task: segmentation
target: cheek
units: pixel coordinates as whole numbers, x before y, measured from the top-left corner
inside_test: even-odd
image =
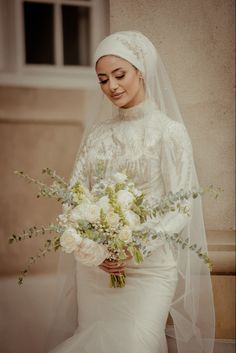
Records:
[[[126,86],[128,91],[129,89],[130,93],[136,93],[137,91],[140,87],[140,84],[139,79],[136,75],[131,77],[130,77],[127,82],[127,85]]]
[[[107,93],[108,89],[107,89],[106,85],[101,85],[100,87],[103,93],[107,95]]]

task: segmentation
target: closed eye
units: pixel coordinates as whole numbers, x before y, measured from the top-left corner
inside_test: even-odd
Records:
[[[108,81],[108,79],[104,79],[106,80],[100,80],[99,83],[100,84],[102,85],[107,83]],[[122,74],[122,75],[114,77],[119,80],[125,77],[125,74]]]
[[[99,83],[99,84],[103,85],[101,84],[104,84],[108,82],[108,79],[104,80],[100,80]]]
[[[117,79],[121,79],[125,77],[125,75],[124,74],[120,76],[116,76]]]

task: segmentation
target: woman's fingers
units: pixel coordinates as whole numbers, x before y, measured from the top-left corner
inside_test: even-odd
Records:
[[[125,250],[126,256],[127,256],[126,260],[130,260],[132,257],[131,253],[126,249]]]
[[[124,266],[124,263],[116,261],[105,260],[103,263],[103,265],[107,266],[109,268],[115,268]]]
[[[124,269],[120,268],[112,269],[106,267],[102,265],[99,265],[99,268],[106,272],[110,274],[116,274],[118,275],[124,273]]]
[[[121,274],[125,269],[125,264],[120,262],[116,261],[105,260],[102,264],[99,265],[99,268],[103,270],[108,273],[113,274]]]
[[[132,257],[132,256],[126,248],[126,251],[127,259],[126,259],[122,262],[114,260],[109,260],[107,259],[102,262],[98,267],[104,271],[110,274],[119,274],[124,273],[126,265],[126,261],[130,260]]]
[[[100,268],[100,269],[109,274],[118,275],[120,275],[124,273],[124,271],[118,270],[109,270],[105,268],[99,266]]]

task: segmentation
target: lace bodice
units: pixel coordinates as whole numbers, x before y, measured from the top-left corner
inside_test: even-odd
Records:
[[[109,177],[114,172],[125,172],[136,184],[145,193],[146,197],[150,196],[159,197],[170,191],[174,192],[183,189],[189,190],[192,185],[192,172],[193,168],[192,157],[192,150],[189,138],[184,126],[180,123],[172,120],[163,113],[158,110],[153,103],[147,100],[131,108],[125,109],[119,109],[117,115],[113,118],[95,126],[82,147],[71,180],[71,184],[75,183],[78,178],[84,182],[90,189],[93,185],[97,174],[97,169],[99,161],[103,162],[105,169],[105,177]],[[169,222],[171,215],[167,215],[164,223],[175,228],[174,231],[178,230],[186,220],[184,216],[178,215],[175,222],[172,214],[171,216],[172,222]]]

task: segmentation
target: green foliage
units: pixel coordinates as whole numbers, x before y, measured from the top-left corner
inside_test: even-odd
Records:
[[[167,240],[168,241],[176,243],[179,247],[183,249],[187,248],[195,252],[198,257],[203,260],[205,264],[207,264],[208,267],[211,272],[213,268],[213,266],[212,261],[211,261],[206,252],[203,252],[201,247],[200,246],[199,248],[197,244],[189,244],[189,240],[188,238],[184,239],[182,239],[180,235],[178,233],[170,234],[166,233],[168,232],[158,232],[158,236],[163,238]]]
[[[128,223],[125,217],[120,204],[118,203],[117,196],[115,190],[114,191],[112,187],[108,187],[107,186],[106,191],[107,196],[108,194],[109,202],[113,208],[113,211],[119,215],[120,221],[123,225],[128,225]]]
[[[18,279],[18,283],[19,285],[23,284],[24,277],[27,275],[32,265],[34,265],[37,261],[43,257],[45,257],[47,253],[52,251],[52,250],[56,251],[61,247],[60,244],[60,238],[59,236],[55,236],[51,239],[47,239],[44,243],[43,248],[40,248],[36,255],[34,256],[29,257],[26,267],[26,268],[21,271]]]
[[[127,243],[119,238],[119,232],[122,227],[129,225],[123,207],[118,203],[117,194],[120,190],[126,190],[134,196],[133,203],[129,209],[139,216],[140,223],[143,227],[148,220],[153,218],[157,220],[169,213],[174,212],[181,213],[187,216],[191,216],[191,199],[195,199],[202,196],[203,194],[208,193],[216,199],[223,190],[219,188],[214,188],[211,184],[207,189],[191,190],[180,190],[176,193],[170,192],[151,204],[145,199],[145,195],[135,188],[135,184],[130,181],[121,178],[122,182],[112,182],[104,179],[105,173],[105,168],[104,161],[98,161],[96,168],[97,178],[96,176],[97,183],[94,187],[93,192],[88,191],[79,180],[71,188],[68,183],[53,170],[49,168],[42,169],[42,173],[46,175],[51,179],[51,183],[47,184],[40,180],[36,179],[21,171],[15,171],[16,175],[24,178],[26,182],[35,184],[39,189],[37,197],[44,197],[53,198],[61,203],[67,205],[68,210],[58,217],[56,223],[49,224],[48,226],[31,227],[19,234],[12,234],[8,241],[11,244],[34,238],[40,236],[50,235],[50,237],[44,241],[43,247],[39,249],[36,255],[30,257],[25,268],[21,272],[18,283],[22,285],[24,277],[28,274],[30,267],[47,254],[52,251],[56,251],[61,248],[60,242],[60,238],[67,227],[73,225],[83,238],[87,238],[101,244],[105,245],[110,253],[110,259],[113,259],[122,261],[127,259],[127,250],[131,253],[136,264],[140,264],[144,260],[144,256],[148,256],[152,254],[148,247],[148,243],[156,239],[161,238],[176,245],[183,251],[194,251],[198,257],[212,269],[212,263],[207,254],[196,244],[189,244],[189,239],[182,239],[179,234],[169,234],[165,232],[161,232],[155,233],[152,229],[132,230],[132,241]],[[100,216],[98,222],[93,222],[83,219],[79,219],[74,223],[70,220],[69,215],[70,210],[79,205],[80,203],[89,192],[94,200],[99,200],[100,197],[107,195],[112,209],[119,217],[118,225],[114,227],[109,224],[107,215],[101,207],[100,211]],[[121,275],[110,275],[110,285],[115,288],[121,288],[125,286],[126,276],[124,272]]]
[[[121,288],[125,287],[126,281],[126,275],[124,272],[123,274],[117,275],[115,275],[111,274],[110,277],[110,287],[113,288]]]

